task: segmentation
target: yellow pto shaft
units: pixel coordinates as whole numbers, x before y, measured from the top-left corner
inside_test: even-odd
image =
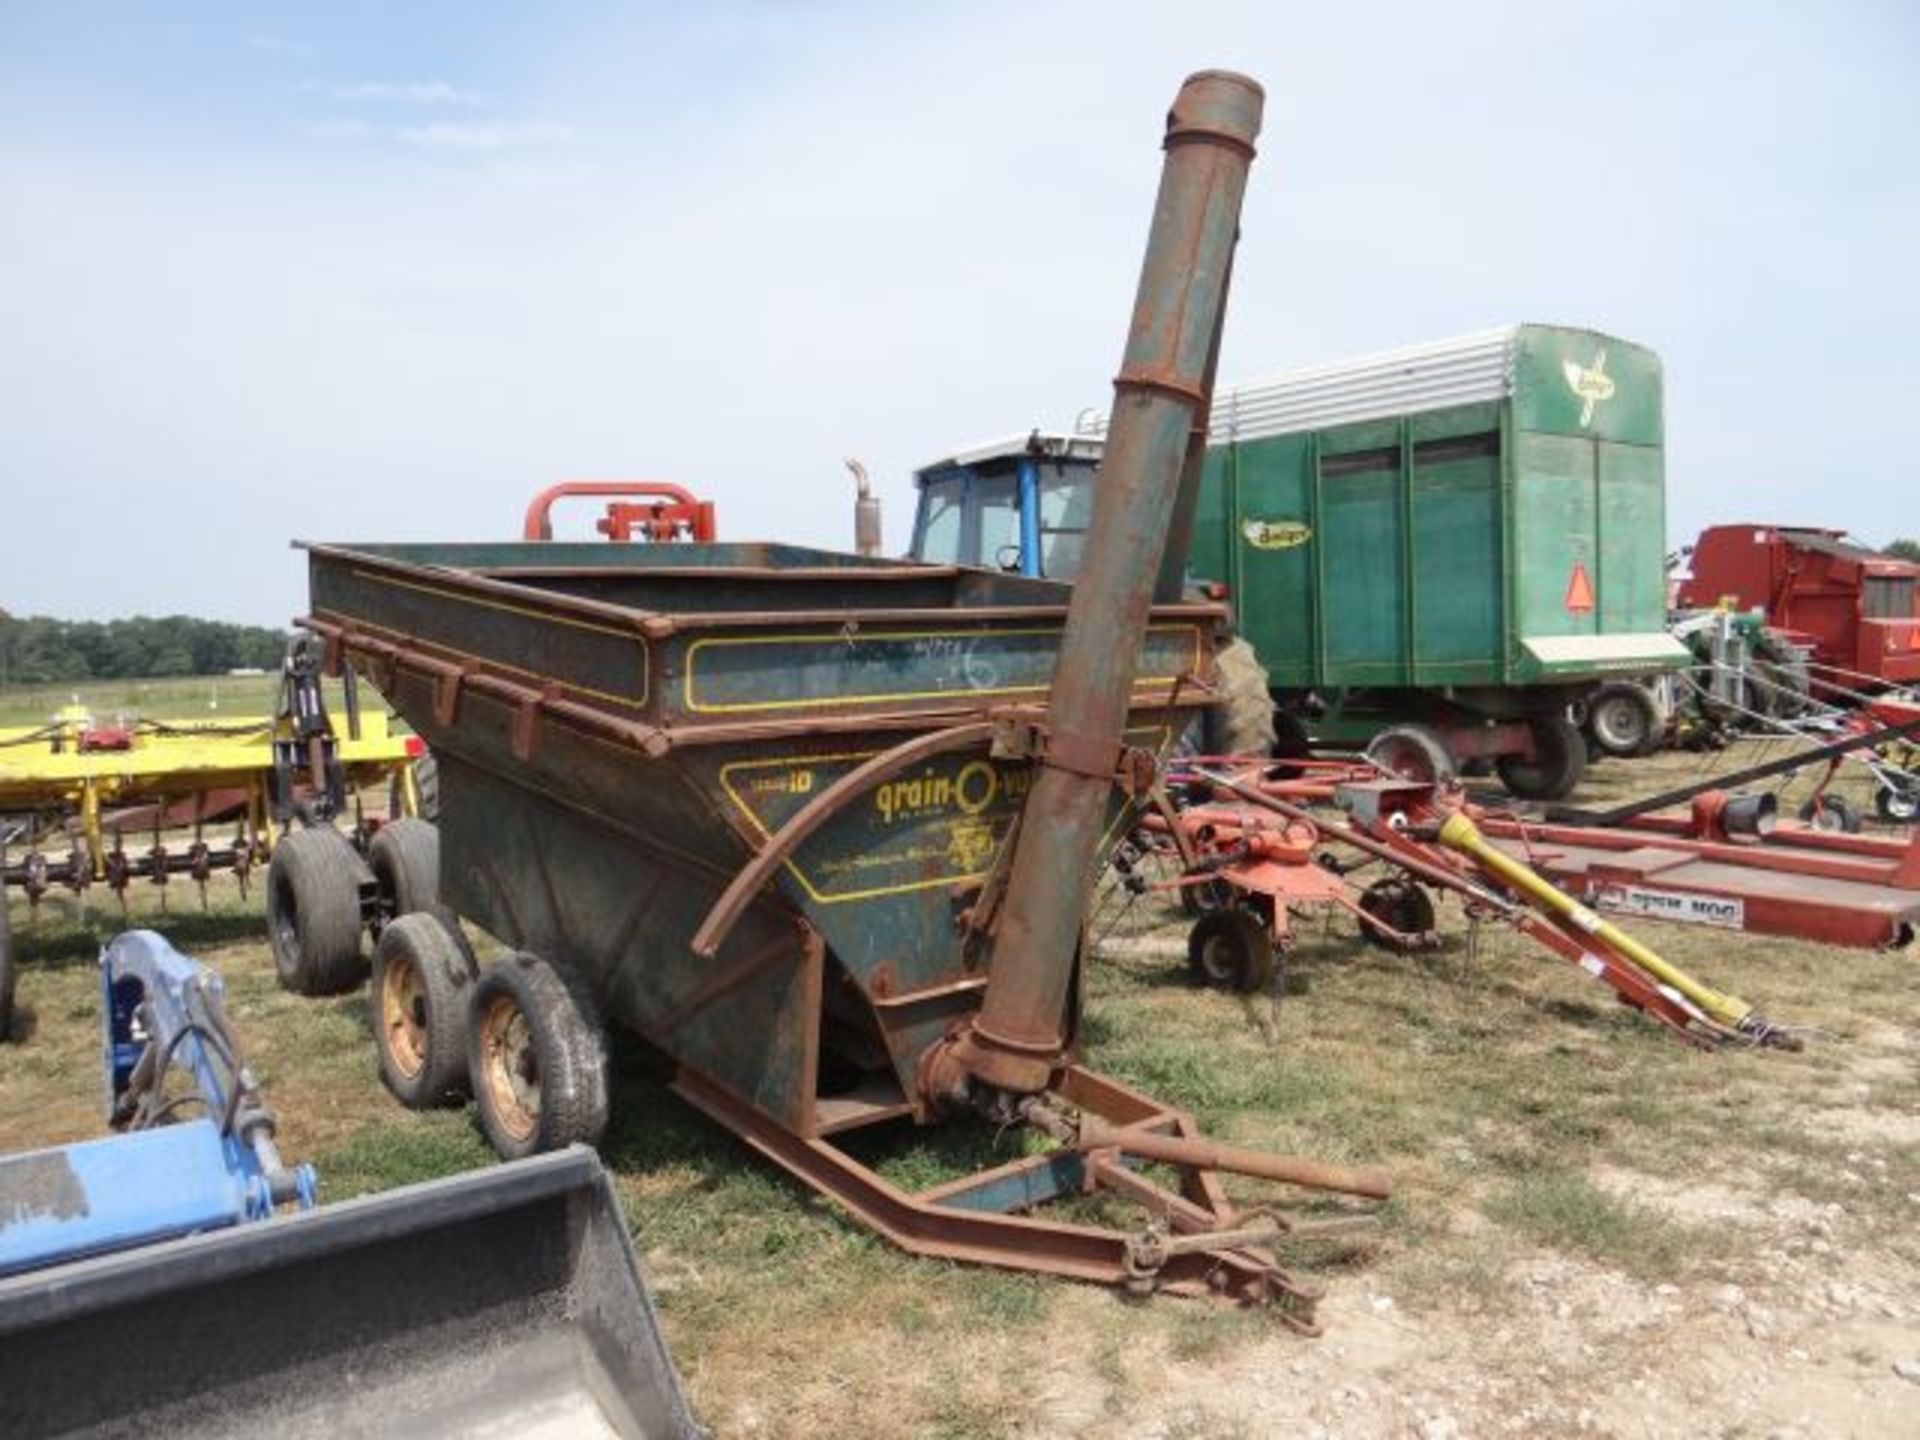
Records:
[[[1682,994],[1718,1022],[1738,1030],[1754,1014],[1752,1005],[1698,982],[1609,921],[1552,885],[1525,865],[1490,843],[1464,813],[1456,811],[1443,824],[1438,835],[1442,844],[1471,858],[1480,868],[1522,894],[1539,909],[1557,917],[1604,945],[1661,983]]]

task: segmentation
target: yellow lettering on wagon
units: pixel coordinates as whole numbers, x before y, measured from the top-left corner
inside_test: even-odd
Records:
[[[1029,777],[1025,769],[1003,771],[989,760],[972,760],[953,775],[928,772],[889,781],[875,788],[872,801],[882,821],[887,824],[919,819],[941,811],[956,810],[967,817],[983,815],[1003,798],[1017,799],[1028,789]]]

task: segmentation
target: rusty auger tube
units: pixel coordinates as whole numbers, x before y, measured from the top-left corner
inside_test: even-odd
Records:
[[[1097,1116],[1083,1114],[1078,1124],[1077,1147],[1082,1150],[1115,1148],[1144,1159],[1214,1171],[1223,1171],[1307,1187],[1385,1200],[1391,1197],[1392,1182],[1383,1169],[1346,1167],[1208,1141],[1113,1125]]]
[[[1096,492],[1084,567],[1076,582],[1049,697],[1048,740],[1010,862],[1007,894],[992,945],[990,978],[980,1013],[941,1059],[923,1073],[934,1098],[949,1102],[971,1091],[971,1080],[1003,1093],[1028,1094],[1041,1090],[1064,1061],[1063,1021],[1082,919],[1110,796],[1136,665],[1193,425],[1205,416],[1207,362],[1221,308],[1264,96],[1258,84],[1234,73],[1207,71],[1188,77],[1168,115],[1163,171]]]

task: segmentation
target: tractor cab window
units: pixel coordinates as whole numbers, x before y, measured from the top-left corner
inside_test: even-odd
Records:
[[[977,476],[972,486],[978,541],[976,552],[978,564],[991,569],[1019,571],[1021,562],[1019,504],[1017,483],[1013,474]]]
[[[961,475],[925,483],[921,492],[914,556],[922,561],[938,564],[966,563],[961,551],[965,497],[965,481]]]
[[[1041,469],[1039,480],[1040,573],[1048,578],[1072,580],[1081,568],[1093,498],[1092,483],[1095,471],[1091,466],[1048,465]]]

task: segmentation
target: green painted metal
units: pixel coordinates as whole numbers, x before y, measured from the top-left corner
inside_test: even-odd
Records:
[[[821,1103],[855,1092],[920,1113],[913,1074],[923,1052],[979,1007],[987,964],[956,924],[1005,842],[1032,778],[1032,763],[981,743],[926,759],[862,792],[802,843],[710,961],[697,958],[688,942],[734,875],[804,805],[858,765],[908,738],[1044,701],[1066,616],[1067,586],[1016,577],[864,561],[790,546],[317,546],[310,551],[311,624],[375,684],[440,759],[443,894],[461,915],[576,976],[603,1012],[802,1137],[819,1132]],[[1197,714],[1220,609],[1188,605],[1156,608],[1138,654],[1128,741],[1160,750]]]
[[[1589,331],[1522,326],[1512,344],[1511,376],[1503,398],[1215,445],[1204,480],[1191,569],[1231,585],[1241,625],[1279,689],[1416,689],[1523,686],[1588,678],[1605,671],[1667,669],[1682,662],[1664,633],[1664,479],[1660,364],[1652,351]],[[1535,646],[1532,640],[1608,636],[1607,643]]]

